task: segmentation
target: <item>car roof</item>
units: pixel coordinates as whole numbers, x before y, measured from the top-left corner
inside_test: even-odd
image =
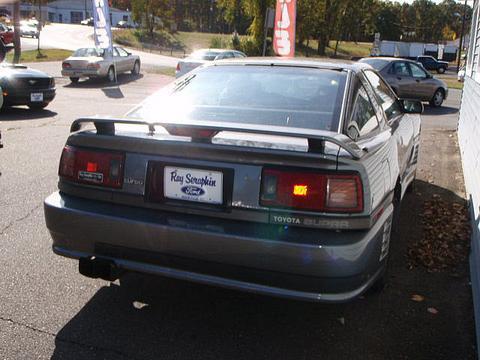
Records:
[[[385,57],[377,56],[374,56],[370,57],[366,57],[359,60],[371,59],[376,60],[376,59],[381,60],[385,60],[390,62],[395,61],[404,61],[408,62],[417,63],[417,61],[415,60],[405,58],[397,57]]]
[[[234,64],[241,65],[284,66],[299,67],[321,68],[336,70],[350,70],[356,72],[358,72],[364,69],[373,69],[370,65],[363,63],[355,62],[346,60],[326,59],[293,58],[267,57],[248,57],[246,58],[232,59],[216,61],[206,66],[226,65],[230,65]]]

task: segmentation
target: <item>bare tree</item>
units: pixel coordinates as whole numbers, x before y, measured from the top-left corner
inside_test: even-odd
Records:
[[[21,52],[20,31],[20,3],[19,1],[15,1],[13,7],[14,29],[14,52],[13,63],[19,63],[20,59]]]

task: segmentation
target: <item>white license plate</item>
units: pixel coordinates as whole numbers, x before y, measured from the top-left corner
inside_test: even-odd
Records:
[[[214,204],[223,204],[223,173],[221,172],[207,170],[186,168],[167,166],[164,169],[164,194],[165,198]]]
[[[31,93],[31,102],[43,102],[43,93]]]

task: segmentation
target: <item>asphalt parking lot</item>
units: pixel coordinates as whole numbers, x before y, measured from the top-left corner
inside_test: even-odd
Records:
[[[76,262],[56,256],[51,251],[51,241],[44,223],[42,203],[45,197],[56,189],[58,160],[71,122],[77,117],[97,114],[119,116],[173,79],[161,75],[144,74],[136,78],[121,76],[119,85],[110,86],[98,81],[89,81],[73,87],[64,79],[57,79],[57,99],[44,111],[32,112],[23,107],[0,112],[0,128],[5,147],[0,150],[0,335],[0,359],[318,359],[475,359],[473,311],[466,258],[450,271],[430,273],[422,266],[411,266],[407,254],[412,244],[423,237],[425,231],[421,218],[425,202],[436,196],[462,204],[464,195],[455,131],[461,93],[453,90],[443,109],[426,109],[423,119],[422,146],[415,190],[408,194],[402,210],[399,232],[393,238],[389,283],[381,294],[369,295],[347,304],[327,305],[283,300],[162,279],[139,278],[141,294],[119,284],[84,278],[78,274]],[[45,69],[52,72],[58,64],[44,64]],[[422,301],[412,301],[412,295],[421,295]]]

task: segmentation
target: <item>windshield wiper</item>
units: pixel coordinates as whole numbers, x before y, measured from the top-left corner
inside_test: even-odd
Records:
[[[174,89],[173,88],[173,92],[176,92],[181,90],[187,86],[191,81],[192,79],[196,77],[196,74],[192,74],[192,75],[184,79],[183,81],[176,85]]]

